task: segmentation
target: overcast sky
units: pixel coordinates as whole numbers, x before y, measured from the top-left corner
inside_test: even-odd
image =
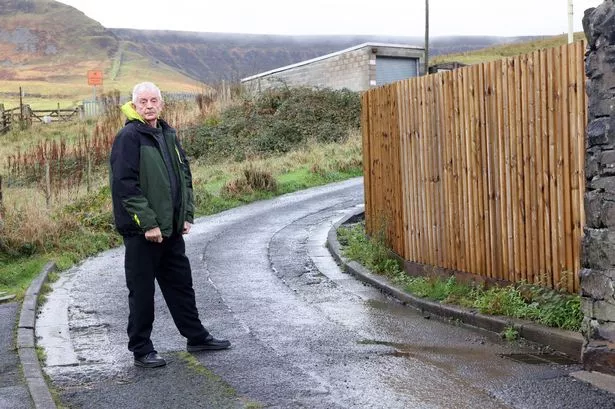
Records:
[[[303,35],[309,34],[324,35],[357,34],[403,36],[424,36],[425,0],[310,0],[298,2],[290,0],[148,0],[61,0],[61,2],[73,6],[108,28],[125,28],[259,34]],[[568,33],[568,0],[430,0],[430,36],[463,35],[493,35],[497,36],[552,35]],[[581,20],[586,9],[600,5],[603,0],[573,0],[574,20],[574,31],[582,31]]]

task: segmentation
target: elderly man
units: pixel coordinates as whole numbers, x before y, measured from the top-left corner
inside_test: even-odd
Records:
[[[158,283],[176,326],[181,334],[187,339],[187,348],[189,352],[224,349],[230,347],[230,341],[214,339],[204,327],[199,319],[192,282],[191,267],[185,252],[185,244],[182,235],[189,233],[193,219],[192,182],[189,166],[174,129],[159,117],[164,103],[159,88],[150,82],[142,82],[133,87],[132,100],[121,107],[127,117],[127,121],[114,140],[110,158],[110,178],[115,226],[123,238],[125,249],[125,270],[126,282],[129,292],[128,349],[133,352],[135,365],[150,368],[162,366],[167,363],[156,351],[150,338],[154,317],[155,279]]]

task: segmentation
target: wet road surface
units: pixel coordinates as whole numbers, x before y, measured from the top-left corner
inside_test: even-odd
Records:
[[[489,333],[429,318],[340,271],[324,246],[329,229],[348,212],[363,204],[362,178],[252,204],[199,220],[185,240],[192,264],[195,291],[202,321],[214,336],[231,339],[232,349],[213,353],[185,354],[185,342],[174,326],[159,291],[156,296],[156,319],[152,339],[158,351],[170,360],[168,367],[152,370],[136,369],[126,348],[127,296],[123,272],[123,249],[115,249],[91,259],[61,275],[37,321],[38,344],[46,351],[46,370],[64,405],[70,408],[258,408],[615,408],[615,397],[568,376],[578,365],[531,365],[504,358],[502,354],[537,352],[529,346],[506,342]]]

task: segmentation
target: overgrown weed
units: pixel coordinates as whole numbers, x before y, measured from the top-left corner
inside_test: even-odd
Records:
[[[23,295],[24,284],[34,277],[34,272],[20,274],[20,268],[14,268],[29,259],[37,260],[34,270],[49,260],[55,261],[59,269],[63,270],[86,257],[120,244],[122,238],[114,231],[106,162],[113,137],[120,128],[124,120],[119,109],[119,93],[111,93],[105,97],[105,114],[96,121],[88,121],[68,126],[37,128],[46,130],[45,136],[30,143],[29,134],[24,131],[17,136],[27,148],[16,148],[21,158],[29,148],[35,152],[26,163],[38,169],[33,178],[12,175],[10,186],[3,185],[3,209],[0,214],[0,276],[4,276],[0,288]],[[329,108],[310,108],[321,116],[312,118],[313,126],[309,125],[310,115],[302,115],[301,130],[308,132],[304,143],[288,146],[290,151],[283,153],[268,152],[264,153],[255,152],[251,144],[235,140],[227,151],[220,147],[220,156],[214,161],[207,155],[189,157],[193,174],[193,188],[197,216],[212,214],[249,202],[352,177],[362,175],[361,139],[358,127],[359,110],[355,107],[348,112],[355,127],[343,125],[345,134],[339,138],[329,136],[327,127],[315,124],[326,115],[336,119],[339,113],[327,113]],[[199,104],[169,103],[164,112],[174,126],[185,129],[237,126],[236,122],[224,122],[229,118],[227,110],[252,113],[254,104],[266,112],[277,105],[275,97],[272,101],[250,102],[252,108],[245,110],[246,99],[228,100],[205,99]],[[50,156],[39,154],[51,151],[44,147],[55,146],[62,164],[72,163],[65,158],[74,158],[75,147],[80,145],[81,156],[91,155],[96,145],[98,164],[92,167],[87,189],[84,177],[70,179],[59,174],[55,176],[57,183],[48,183],[41,189],[40,160]],[[358,97],[345,92],[328,94],[320,93],[318,97],[310,97],[308,90],[299,90],[296,97],[292,91],[278,101],[288,103],[289,99],[310,100],[314,103],[332,102],[355,103]],[[249,125],[253,118],[247,116],[241,121],[235,117],[239,123]],[[190,131],[182,135],[190,145]],[[287,106],[286,110],[299,112],[299,108]],[[95,145],[88,136],[101,141]],[[293,118],[281,116],[287,122]],[[249,160],[236,162],[237,158]],[[274,123],[276,118],[267,118]]]

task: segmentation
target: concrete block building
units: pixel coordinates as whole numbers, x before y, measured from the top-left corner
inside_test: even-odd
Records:
[[[294,87],[302,86],[337,89],[346,88],[353,91],[364,91],[368,89],[422,74],[424,63],[424,48],[415,46],[380,43],[365,43],[347,49],[254,75],[240,80],[245,91],[252,93],[257,93],[267,89],[282,86]]]

